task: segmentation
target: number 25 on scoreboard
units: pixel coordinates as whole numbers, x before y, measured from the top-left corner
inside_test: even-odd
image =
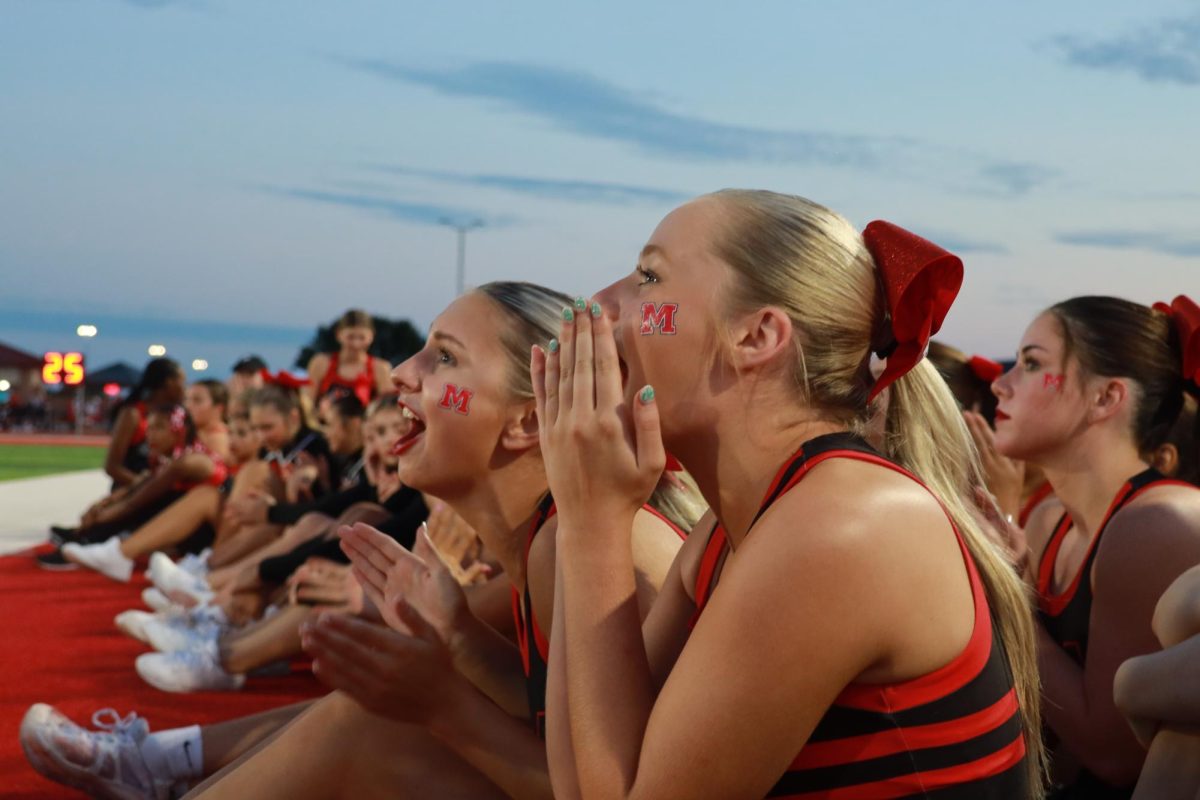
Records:
[[[83,382],[85,374],[83,354],[76,352],[60,353],[56,352],[46,352],[43,361],[42,376],[44,384],[56,384],[77,385]]]

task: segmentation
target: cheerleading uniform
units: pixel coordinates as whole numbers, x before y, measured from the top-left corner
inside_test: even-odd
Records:
[[[539,738],[545,738],[547,663],[550,641],[536,620],[527,578],[524,593],[512,586],[512,607],[523,670],[525,675],[531,721]],[[535,537],[548,520],[557,513],[552,497],[548,493],[538,506],[529,530],[524,552],[525,571],[528,576],[529,554]],[[642,507],[669,525],[682,538],[686,538],[686,533],[655,509],[648,505]]]
[[[975,611],[974,630],[965,648],[950,663],[917,678],[886,684],[851,683],[839,694],[795,759],[768,793],[767,797],[852,799],[867,798],[957,798],[982,800],[1028,796],[1027,755],[1018,700],[1006,653],[989,608],[982,580],[957,527],[954,531],[970,583]],[[833,458],[847,458],[879,465],[919,481],[904,469],[880,456],[865,441],[846,432],[811,439],[776,475],[754,521],[821,462]],[[697,574],[695,624],[713,594],[727,547],[725,530],[718,524],[712,531]]]
[[[1064,513],[1057,524],[1042,554],[1037,572],[1038,617],[1050,637],[1081,667],[1086,661],[1093,596],[1091,583],[1093,570],[1101,539],[1113,516],[1137,497],[1151,488],[1166,485],[1193,486],[1188,483],[1167,478],[1150,467],[1129,479],[1118,491],[1090,543],[1083,562],[1070,584],[1061,592],[1055,593],[1053,589],[1054,567],[1062,545],[1073,524],[1070,514]],[[1133,787],[1114,787],[1106,783],[1084,768],[1070,786],[1055,797],[1084,797],[1106,800],[1131,797]]]
[[[318,388],[317,397],[324,397],[328,394],[357,396],[365,409],[376,395],[376,387],[374,375],[374,359],[368,353],[364,367],[353,379],[346,379],[339,374],[339,352],[330,353],[330,360],[329,367]]]

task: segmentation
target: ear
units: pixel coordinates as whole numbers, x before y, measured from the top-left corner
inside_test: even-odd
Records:
[[[775,362],[790,348],[793,338],[793,327],[791,319],[782,309],[772,306],[766,306],[747,314],[735,323],[731,332],[733,344],[731,355],[734,367],[739,370],[751,370],[760,369]]]
[[[1179,452],[1177,447],[1171,443],[1164,443],[1153,452],[1151,460],[1151,466],[1164,475],[1169,477],[1175,475],[1179,467]]]
[[[500,443],[508,450],[517,452],[527,450],[539,444],[539,429],[535,402],[531,400],[514,408],[507,420],[501,435]]]
[[[1123,378],[1098,378],[1087,388],[1090,405],[1088,417],[1090,422],[1102,422],[1123,413],[1132,413],[1132,395],[1129,384]]]

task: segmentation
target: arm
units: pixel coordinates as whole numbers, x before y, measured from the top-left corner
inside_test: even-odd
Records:
[[[392,392],[394,388],[391,376],[392,366],[386,359],[376,357],[373,359],[374,369],[374,375],[373,377],[377,394],[382,395]]]
[[[118,416],[106,456],[104,470],[116,483],[123,486],[132,483],[138,476],[122,464],[127,455],[131,440],[138,424],[138,412],[133,406],[126,406]]]
[[[111,514],[112,518],[118,518],[135,513],[150,505],[167,493],[177,483],[182,481],[200,483],[211,477],[215,466],[208,457],[198,453],[190,453],[175,460],[143,482],[127,497],[106,512]]]
[[[1200,537],[1196,536],[1169,506],[1144,504],[1123,509],[1110,522],[1094,564],[1092,579],[1094,599],[1090,618],[1088,653],[1082,669],[1038,627],[1038,656],[1045,698],[1044,712],[1046,720],[1068,749],[1091,771],[1114,785],[1130,785],[1137,779],[1145,754],[1114,702],[1114,680],[1119,665],[1131,658],[1160,649],[1150,625],[1156,601],[1180,572],[1180,565],[1200,562]],[[1154,547],[1147,546],[1146,534],[1154,536]]]
[[[1200,729],[1200,682],[1195,677],[1200,661],[1200,633],[1164,650],[1132,658],[1124,662],[1116,672],[1113,693],[1116,706],[1132,721],[1149,721],[1154,728],[1163,725]]]
[[[301,392],[305,393],[315,405],[317,399],[317,392],[327,373],[330,365],[330,358],[328,354],[322,353],[317,353],[310,359],[306,371],[310,382],[301,388]]]
[[[331,687],[345,691],[366,709],[386,717],[420,725],[486,775],[512,797],[552,798],[543,745],[527,724],[517,720],[492,703],[453,668],[437,634],[412,607],[402,603],[396,610],[412,634],[408,635],[341,614],[321,614],[315,624],[305,626],[303,637],[305,648],[314,655],[314,672]]]

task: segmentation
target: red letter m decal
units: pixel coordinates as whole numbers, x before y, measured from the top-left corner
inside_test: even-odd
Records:
[[[455,384],[447,383],[444,387],[443,395],[439,403],[440,408],[452,409],[457,412],[465,415],[469,413],[469,403],[473,393],[471,390],[465,388],[460,390]]]
[[[663,334],[672,335],[676,333],[675,317],[678,307],[678,303],[670,303],[656,304],[647,302],[642,304],[642,322],[640,332],[643,335],[653,334],[656,328]]]

